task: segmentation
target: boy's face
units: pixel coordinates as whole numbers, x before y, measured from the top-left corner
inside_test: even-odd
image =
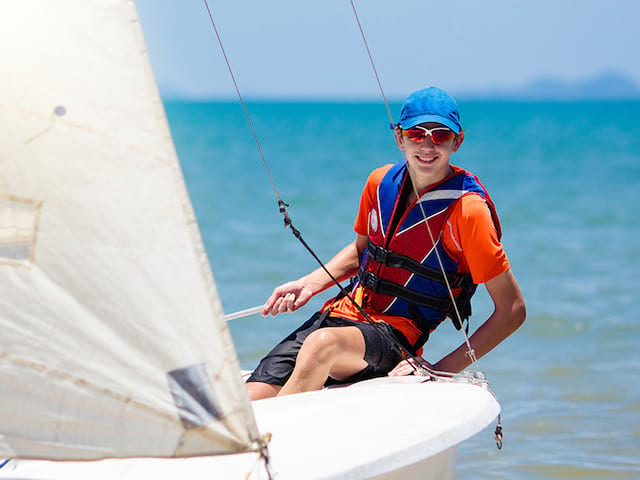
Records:
[[[409,171],[418,188],[423,188],[448,176],[450,155],[458,150],[464,138],[464,131],[456,136],[446,126],[436,123],[424,123],[419,125],[416,133],[426,133],[426,139],[422,134],[417,137],[410,134],[411,129],[404,132],[400,129],[396,129],[395,134],[397,145],[404,153],[408,166]]]

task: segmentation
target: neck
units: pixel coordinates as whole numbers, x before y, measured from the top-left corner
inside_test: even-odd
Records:
[[[451,167],[448,164],[446,170],[433,175],[426,176],[414,175],[409,171],[409,176],[415,188],[413,192],[413,187],[410,197],[410,201],[413,201],[415,198],[415,191],[419,193],[427,189],[431,186],[440,182],[450,175],[453,171]]]

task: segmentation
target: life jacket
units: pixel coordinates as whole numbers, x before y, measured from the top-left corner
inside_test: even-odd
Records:
[[[471,194],[480,195],[489,207],[499,238],[502,234],[494,205],[485,189],[476,176],[459,167],[451,166],[453,173],[438,183],[430,186],[419,194],[419,198],[408,205],[394,228],[391,220],[406,200],[401,200],[403,188],[412,188],[405,163],[401,162],[390,168],[378,186],[369,216],[368,233],[368,245],[364,252],[357,280],[364,288],[363,305],[385,314],[413,319],[422,334],[413,347],[420,348],[426,341],[430,333],[449,315],[457,329],[461,328],[443,276],[442,269],[446,274],[462,321],[467,320],[471,314],[470,300],[477,286],[473,282],[469,273],[459,271],[459,262],[445,250],[441,239],[442,231],[455,204],[462,196]],[[426,216],[433,238],[432,242],[425,220]],[[436,251],[442,262],[441,270]]]

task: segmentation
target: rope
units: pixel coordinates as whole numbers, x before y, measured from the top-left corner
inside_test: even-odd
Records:
[[[328,270],[324,264],[302,237],[299,231],[291,224],[289,225],[294,234],[305,248],[319,264],[324,271],[329,277],[338,287],[342,295],[346,297],[359,312],[368,323],[375,327],[380,335],[382,336],[391,344],[404,360],[413,359],[414,363],[409,362],[415,373],[422,375],[430,376],[429,372],[424,368],[415,355],[405,349],[396,339],[379,326],[352,296]],[[287,217],[285,224],[289,218]]]
[[[434,248],[433,250],[437,259],[438,263],[443,274],[445,284],[454,308],[455,314],[460,326],[464,325],[463,324],[455,298],[447,276],[445,272],[442,260],[437,248]],[[477,359],[475,355],[475,352],[471,346],[467,333],[464,328],[460,328],[468,349],[467,354],[471,360],[471,366],[477,374],[478,373],[477,364],[476,366]],[[429,225],[427,216],[422,203],[419,198],[415,184],[412,180],[412,186],[426,225],[432,244],[435,246],[435,240],[433,234]]]
[[[267,173],[278,202],[279,211],[283,215],[285,228],[290,228],[293,234],[320,265],[324,271],[363,316],[365,320],[376,328],[380,334],[390,342],[414,370],[417,374],[427,376],[431,379],[440,378],[453,378],[454,374],[447,372],[438,372],[423,366],[416,356],[404,349],[395,338],[379,327],[376,323],[353,298],[340,283],[328,270],[322,261],[304,240],[299,230],[294,227],[286,208],[290,206],[282,200],[276,186],[265,158],[229,61],[207,0],[203,0],[223,56],[257,148],[264,167]],[[356,21],[358,26],[392,126],[394,125],[393,117],[369,47],[354,2],[350,0]],[[451,288],[446,275],[441,258],[436,249],[436,254],[459,324],[462,325],[461,317]],[[268,440],[261,439],[260,457],[265,460],[265,467],[270,479],[269,456],[267,446]],[[228,315],[225,319],[237,318],[257,312],[261,307],[255,307]],[[477,361],[466,332],[462,329],[468,349],[468,354],[472,361],[474,368]],[[499,450],[502,446],[502,427],[499,419],[495,434]],[[486,384],[486,380],[480,377],[480,372],[476,371],[474,376],[454,375],[458,378],[464,376],[475,383],[479,381]],[[420,206],[432,243],[436,244],[422,205],[420,201]],[[419,200],[417,188],[412,178],[409,176],[417,200]]]
[[[242,310],[232,313],[225,315],[223,320],[228,321],[252,315],[260,312],[265,305],[261,305]]]
[[[470,343],[467,333],[464,328],[460,328],[462,333],[468,350],[467,355],[471,361],[471,366],[474,372],[471,376],[463,374],[454,375],[458,378],[465,378],[472,383],[484,385],[488,392],[498,401],[494,392],[488,387],[488,383],[483,373],[478,370],[475,352]],[[353,0],[350,0],[356,21],[360,30],[363,40],[366,49],[374,72],[389,116],[392,127],[395,127],[390,108],[381,83],[364,33]],[[455,314],[460,326],[462,326],[462,321],[460,313],[448,279],[444,269],[443,263],[437,249],[434,248],[435,253],[450,297],[454,307]],[[428,221],[424,207],[420,201],[416,185],[409,175],[416,200],[418,201],[431,241],[435,246],[435,240]],[[497,448],[501,451],[503,444],[503,428],[501,422],[501,415],[499,414],[496,428],[494,434]],[[454,374],[447,372],[435,371],[427,367],[421,367],[433,378],[443,379],[448,378],[453,378]]]
[[[293,224],[289,216],[287,208],[289,205],[282,200],[280,196],[263,153],[252,123],[229,61],[207,0],[203,0],[205,4],[208,14],[234,86],[261,158],[264,167],[270,180],[278,202],[279,211],[283,215],[285,228],[289,228],[295,236],[318,263],[329,277],[338,287],[343,295],[347,297],[363,316],[367,322],[374,326],[382,336],[383,336],[395,347],[397,351],[403,359],[411,358],[415,360],[415,365],[411,364],[415,372],[421,374],[427,374],[422,367],[415,356],[409,352],[392,336],[376,324],[376,323],[351,296],[334,276],[329,272],[322,261],[304,240],[299,230]],[[390,110],[387,103],[387,108],[390,116]]]
[[[383,88],[371,53],[355,6],[353,0],[350,1],[356,21],[360,31],[373,70],[375,74],[384,103],[389,116],[391,125],[395,126],[392,114]],[[463,325],[462,321],[455,298],[448,279],[444,269],[443,263],[437,249],[434,249],[444,280],[450,298],[453,304],[456,317],[460,325]],[[428,222],[424,207],[419,200],[419,194],[414,181],[409,174],[414,194],[417,200],[429,234],[432,244],[435,245],[435,239]],[[471,365],[478,374],[476,365],[477,359],[474,351],[471,346],[467,334],[463,327],[462,331],[468,350],[467,354],[471,360]]]
[[[272,437],[272,433],[268,433],[261,437],[258,443],[255,447],[258,452],[258,456],[256,460],[251,468],[245,476],[245,480],[250,480],[256,470],[261,462],[263,462],[267,474],[268,480],[273,480],[273,477],[270,466],[270,456],[268,448],[268,445],[271,441]]]
[[[267,164],[261,147],[256,134],[246,106],[241,94],[225,50],[210,9],[207,0],[203,0],[205,5],[212,25],[219,45],[235,88],[238,97],[242,107],[251,132],[257,147],[260,156],[264,165],[273,189],[280,204],[282,201],[280,198],[277,188]]]
[[[263,153],[245,104],[241,94],[225,50],[223,45],[210,8],[208,4],[207,0],[203,0],[206,8],[217,39],[235,88],[257,148],[268,175],[271,184],[279,203],[283,203],[280,197],[273,179],[269,170]],[[258,446],[259,458],[264,460],[264,464],[269,480],[273,478],[270,466],[270,457],[268,449],[268,444],[270,440],[270,436],[257,439]]]
[[[395,124],[394,123],[392,114],[379,77],[371,52],[369,48],[367,40],[360,22],[354,2],[351,0],[350,1],[354,14],[355,18],[361,34],[368,56],[380,90],[390,121],[391,125]]]

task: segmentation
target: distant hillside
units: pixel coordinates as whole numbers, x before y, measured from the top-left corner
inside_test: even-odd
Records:
[[[616,73],[603,73],[592,78],[574,82],[569,82],[550,77],[544,77],[534,80],[521,88],[468,93],[468,95],[459,95],[469,98],[511,99],[532,100],[615,100],[640,99],[640,87],[629,77]]]

